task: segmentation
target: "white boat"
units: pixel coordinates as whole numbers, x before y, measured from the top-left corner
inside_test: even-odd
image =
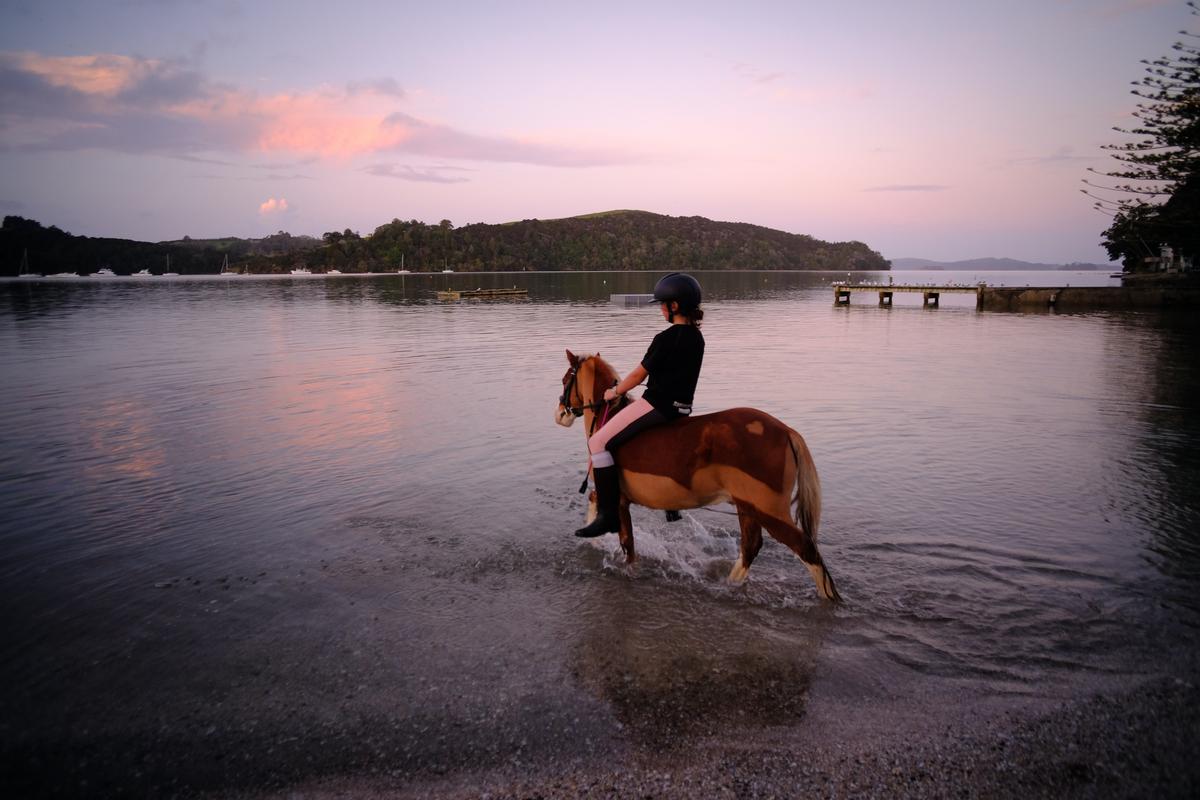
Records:
[[[153,275],[148,268],[144,268],[133,274],[136,277],[149,277]]]
[[[96,272],[91,275],[94,277],[115,277],[115,273],[109,268],[105,267],[100,269]]]
[[[305,267],[301,267],[290,270],[292,275],[312,275],[312,271]]]
[[[226,277],[238,276],[238,273],[230,271],[228,257],[227,253],[224,257],[223,263],[219,275]]]
[[[55,273],[46,277],[57,278],[70,278],[79,277],[77,273],[73,272],[64,272],[60,273]]]
[[[167,253],[166,260],[166,269],[163,274],[164,277],[175,277],[179,275],[179,273],[173,272],[170,269],[170,257]]]
[[[329,271],[328,269],[326,274],[333,275],[339,275],[343,274],[340,270],[334,269],[330,269]]]
[[[398,270],[396,274],[411,274],[411,271],[406,269],[400,269],[402,270]]]
[[[445,269],[441,272],[446,273],[452,273],[455,271],[451,269]]]
[[[17,277],[24,279],[32,279],[41,277],[40,273],[35,273],[31,271],[29,265],[27,249],[22,252],[23,253],[19,268]]]

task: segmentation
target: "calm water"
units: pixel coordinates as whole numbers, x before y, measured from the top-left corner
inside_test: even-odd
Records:
[[[714,511],[688,512],[680,523],[635,509],[640,566],[626,570],[613,537],[583,544],[569,535],[582,519],[583,432],[551,421],[567,349],[598,352],[626,372],[662,323],[655,309],[616,309],[609,293],[649,291],[654,276],[601,274],[395,276],[333,279],[90,280],[0,284],[0,567],[6,622],[0,649],[4,767],[18,780],[45,787],[255,784],[334,772],[447,770],[648,745],[685,733],[720,734],[721,724],[801,724],[817,705],[840,714],[920,716],[935,706],[1069,697],[1098,685],[1194,664],[1200,615],[1200,323],[1183,315],[977,313],[969,296],[943,296],[943,308],[926,312],[913,294],[886,311],[861,294],[848,309],[834,305],[825,274],[705,274],[707,354],[696,410],[754,404],[804,433],[825,487],[820,546],[847,602],[835,609],[817,600],[809,574],[788,550],[768,539],[743,588],[723,583],[737,551],[736,519]],[[1103,273],[896,273],[896,281],[1107,284]],[[433,288],[528,286],[529,301],[437,303]]]

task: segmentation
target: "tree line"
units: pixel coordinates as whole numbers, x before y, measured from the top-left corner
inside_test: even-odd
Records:
[[[227,256],[232,269],[256,274],[282,273],[300,265],[319,271],[336,269],[343,272],[432,271],[671,270],[768,269],[836,270],[886,270],[891,263],[861,242],[827,242],[808,236],[742,223],[718,222],[699,217],[673,217],[639,211],[616,211],[555,220],[530,220],[501,224],[471,224],[457,228],[447,219],[436,224],[395,219],[365,236],[351,230],[326,232],[320,240],[281,233],[264,240],[222,239],[152,243],[75,236],[21,217],[6,217],[0,233],[0,261],[5,274],[15,274],[21,258],[27,253],[34,272],[93,271],[106,266],[121,275],[146,268],[162,273],[169,254],[172,271],[184,274],[218,273]]]
[[[223,238],[197,240],[187,236],[180,240],[155,243],[113,238],[76,236],[60,229],[18,216],[5,216],[0,231],[0,275],[16,275],[24,268],[37,274],[74,273],[87,274],[106,268],[127,276],[146,268],[157,275],[167,271],[183,274],[216,274],[228,260],[231,270],[240,271],[254,261],[267,264],[266,272],[273,271],[273,262],[279,259],[281,270],[283,261],[293,254],[310,250],[320,244],[314,237],[292,235],[282,231],[262,239]]]

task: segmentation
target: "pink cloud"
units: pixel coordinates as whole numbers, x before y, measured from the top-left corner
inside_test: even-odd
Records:
[[[264,216],[277,213],[286,213],[289,208],[288,201],[281,196],[278,200],[272,197],[260,204],[259,209],[259,213]]]
[[[271,95],[214,83],[177,63],[109,54],[58,57],[26,52],[0,52],[0,124],[8,131],[8,146],[44,150],[107,149],[180,155],[217,152],[278,154],[338,159],[390,152],[408,152],[447,158],[579,167],[640,161],[637,155],[612,148],[591,148],[518,137],[472,133],[399,111],[406,93],[393,78],[353,83],[341,88],[322,86]]]

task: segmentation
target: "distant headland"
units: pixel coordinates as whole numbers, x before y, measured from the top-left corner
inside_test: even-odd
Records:
[[[749,269],[834,271],[890,269],[891,263],[862,242],[827,242],[812,237],[745,223],[713,221],[699,216],[675,217],[643,211],[619,210],[551,220],[529,219],[500,224],[470,224],[457,228],[447,219],[436,224],[395,219],[364,236],[351,230],[327,232],[320,239],[282,232],[260,239],[185,239],[153,243],[111,238],[75,236],[58,228],[16,216],[5,217],[0,232],[0,274],[90,272],[106,268],[119,275],[148,270],[152,273],[211,274],[226,270],[256,274],[286,273],[300,266],[314,271],[369,272],[440,272],[448,268],[458,272],[584,270],[648,271]]]
[[[1096,270],[1121,271],[1121,264],[1102,264],[1077,262],[1062,264],[1055,264],[1023,261],[1007,258],[986,257],[973,259],[946,262],[919,258],[897,258],[891,260],[893,270],[933,270],[966,271],[976,270],[984,272],[1003,271],[1033,271],[1048,270],[1081,271]]]

